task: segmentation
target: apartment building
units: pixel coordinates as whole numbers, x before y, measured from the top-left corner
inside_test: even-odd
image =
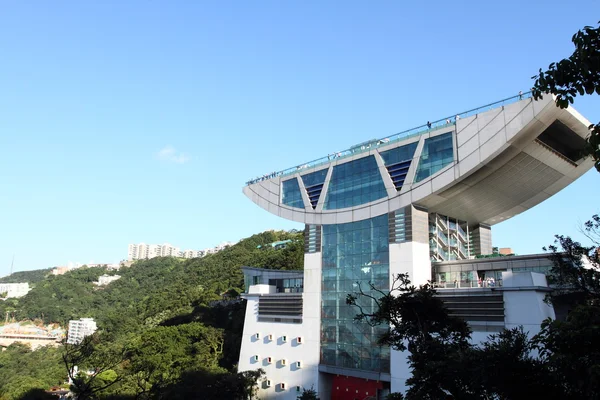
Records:
[[[72,344],[79,344],[85,337],[93,334],[97,329],[96,323],[93,318],[82,318],[78,320],[69,320],[69,326],[67,336],[67,343]]]

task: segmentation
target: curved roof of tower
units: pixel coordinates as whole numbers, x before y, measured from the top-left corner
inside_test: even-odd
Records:
[[[331,224],[353,222],[385,214],[411,204],[474,224],[483,223],[492,225],[512,217],[540,203],[570,184],[593,166],[593,161],[581,157],[590,122],[571,107],[564,109],[557,108],[551,95],[535,102],[528,93],[472,110],[385,138],[365,142],[323,158],[249,181],[243,189],[245,195],[265,210],[284,218],[307,224]]]

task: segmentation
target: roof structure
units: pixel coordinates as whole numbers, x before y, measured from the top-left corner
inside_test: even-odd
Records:
[[[262,208],[283,218],[307,224],[335,224],[358,221],[385,214],[411,204],[425,207],[429,211],[451,216],[475,225],[481,223],[491,225],[501,222],[538,204],[564,188],[593,167],[593,161],[581,157],[590,122],[571,107],[563,110],[555,106],[553,95],[537,101],[525,94],[448,118],[386,138],[368,141],[341,152],[251,181],[243,188],[244,194]],[[349,179],[355,179],[351,185]]]

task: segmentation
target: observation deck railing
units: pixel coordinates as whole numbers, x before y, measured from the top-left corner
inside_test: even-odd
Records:
[[[418,136],[442,128],[455,125],[457,120],[469,117],[491,109],[510,104],[528,98],[532,97],[531,92],[526,92],[491,103],[466,111],[422,125],[395,134],[381,139],[376,139],[353,146],[349,149],[333,153],[321,158],[280,171],[269,173],[246,182],[247,186],[265,180],[280,176],[287,176],[305,169],[312,168],[329,163],[334,160],[341,159],[368,151],[374,148],[407,139],[411,137]]]

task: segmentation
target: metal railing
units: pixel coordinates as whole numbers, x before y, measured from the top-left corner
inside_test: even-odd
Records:
[[[410,138],[443,128],[455,125],[456,121],[465,118],[502,106],[513,103],[520,100],[532,97],[531,92],[527,92],[466,111],[400,132],[390,136],[380,139],[376,139],[353,146],[349,149],[342,151],[333,153],[321,158],[280,171],[267,174],[247,181],[246,185],[253,184],[265,180],[280,176],[290,175],[297,172],[329,163],[334,160],[342,159],[347,157],[365,152],[378,147]]]

